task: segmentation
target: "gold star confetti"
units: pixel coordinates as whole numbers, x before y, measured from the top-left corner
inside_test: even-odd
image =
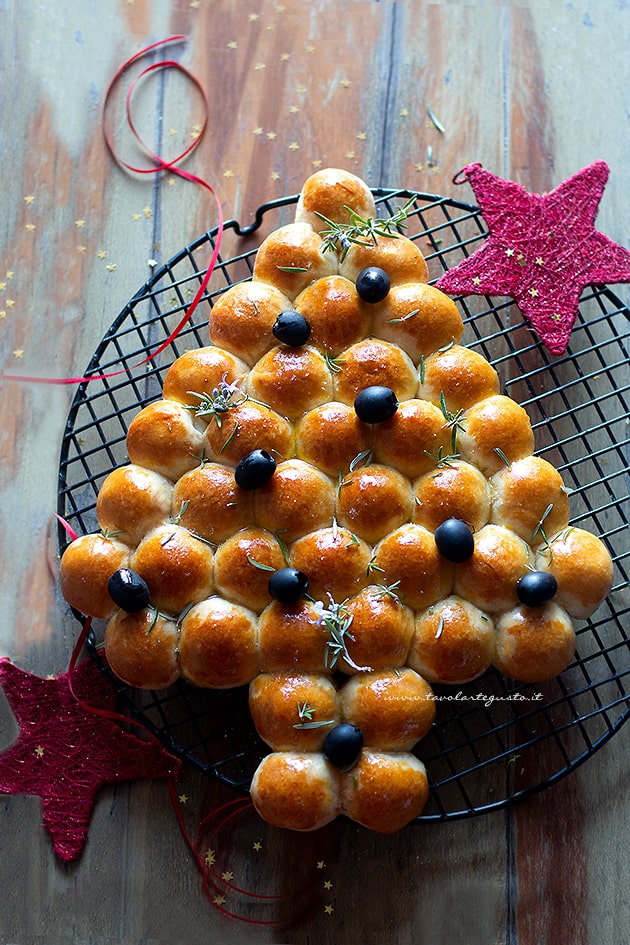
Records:
[[[106,258],[107,254],[105,251],[102,250],[98,252],[97,255],[99,259],[103,259]]]
[[[14,274],[14,272],[10,270],[9,269],[6,273],[6,278],[7,280],[11,280],[13,278]]]
[[[409,116],[409,110],[406,108],[402,108],[399,114],[401,118],[402,117],[405,118]]]
[[[262,849],[262,842],[260,841],[255,841],[252,846],[252,849],[256,852],[260,852]]]
[[[77,219],[75,222],[75,226],[80,229],[84,227],[85,223],[86,222],[82,219]]]
[[[266,137],[270,140],[274,140],[277,136],[278,135],[274,132],[268,132],[266,135]]]
[[[332,915],[334,908],[331,904],[328,904],[324,906],[324,910],[325,914],[330,915]]]
[[[256,64],[255,62],[254,70],[257,71],[262,71],[266,68],[266,64],[262,62],[257,62]]]
[[[6,299],[6,301],[5,303],[7,308],[12,308],[15,304],[15,300],[11,299]]]
[[[81,253],[85,253],[87,248],[87,247],[83,245],[76,246],[77,252]]]
[[[277,172],[272,172],[270,176],[272,181],[273,180],[276,181],[280,179],[280,174]]]
[[[107,271],[108,271],[112,272],[116,270],[117,266],[116,265],[111,263],[106,266]]]
[[[189,4],[191,8],[196,9],[197,9],[201,6],[200,0],[191,0],[190,4]]]
[[[311,162],[311,163],[314,168],[318,168],[322,166],[322,161],[317,159],[316,159]]]
[[[420,172],[424,169],[424,165],[421,163],[416,163],[414,166],[416,170]]]
[[[340,85],[344,88],[349,88],[352,84],[350,80],[346,78],[345,78],[341,80]]]
[[[216,860],[216,855],[213,849],[209,848],[206,853],[205,858],[204,856],[204,861],[207,866],[213,866]]]
[[[332,889],[333,885],[333,884],[330,880],[326,880],[323,885],[324,889],[328,890]]]
[[[295,151],[299,150],[299,145],[298,143],[294,141],[289,144],[289,149],[293,151]]]
[[[513,248],[507,248],[505,252],[507,257],[513,257],[515,254],[515,252]]]
[[[31,194],[24,197],[24,199],[25,203],[31,205],[34,201],[35,197]]]
[[[136,213],[132,214],[132,220],[135,221],[139,221],[141,218],[141,214],[139,213]]]
[[[538,289],[532,287],[529,291],[530,296],[533,297],[538,297],[539,293]]]
[[[0,291],[5,289],[6,287],[6,282],[2,281],[0,281]]]
[[[263,134],[264,132],[263,128],[259,126],[258,126],[253,129],[254,136],[255,135],[259,136]]]
[[[282,62],[289,61],[290,57],[290,53],[282,53],[280,57],[280,61]]]
[[[354,150],[350,150],[345,153],[345,157],[349,159],[354,159],[355,155],[355,154]]]
[[[35,749],[35,756],[42,758],[45,752],[44,746],[38,745]]]
[[[289,108],[289,113],[291,114],[295,114],[299,113],[300,110],[298,106],[292,105]]]
[[[481,279],[479,276],[475,276],[472,281],[473,281],[473,284],[478,285],[482,284],[481,283]]]
[[[232,871],[224,871],[221,875],[221,877],[224,881],[229,882],[234,878],[234,875]]]
[[[213,899],[213,903],[216,905],[223,905],[226,901],[226,900],[225,896],[221,895],[216,895]]]
[[[325,868],[325,864],[326,865],[324,860],[321,860],[317,862],[317,868],[318,870],[322,870]]]
[[[297,92],[302,94],[307,92],[307,87],[302,85],[298,85],[300,86],[297,86]]]
[[[315,50],[315,46],[311,45],[307,45],[305,48],[305,50],[308,54],[312,54]]]
[[[227,43],[227,48],[232,50],[238,48],[238,42],[236,41],[231,41]]]
[[[228,169],[223,173],[223,177],[228,179],[234,177],[234,173],[232,170]]]
[[[544,265],[544,263],[543,258],[539,256],[535,260],[536,265],[540,265],[540,266]]]
[[[255,13],[249,13],[248,18],[249,22],[254,22],[258,20],[259,18],[259,14]]]
[[[22,358],[24,354],[24,353],[23,349],[15,349],[13,352],[14,357],[17,358]]]
[[[176,177],[172,176],[167,179],[167,185],[170,187],[175,186],[176,182]]]
[[[7,313],[6,310],[0,310],[0,319],[4,319],[7,317]]]
[[[171,128],[168,133],[169,133],[170,136],[174,136],[178,133],[176,129]]]
[[[28,223],[27,225],[26,223],[25,229],[30,232],[34,231],[36,229],[36,225],[32,223]]]
[[[286,10],[286,6],[280,4],[276,6],[276,12],[281,13],[285,12]]]
[[[179,795],[179,803],[185,805],[188,801],[189,797],[185,794]]]
[[[364,132],[360,132],[356,135],[357,139],[357,140],[364,141],[366,140],[367,136],[368,135]]]
[[[152,217],[152,212],[150,207],[146,205],[143,209],[144,216],[148,219]]]

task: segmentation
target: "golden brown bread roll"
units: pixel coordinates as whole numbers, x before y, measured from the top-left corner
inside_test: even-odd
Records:
[[[214,596],[203,600],[187,611],[181,622],[179,656],[182,675],[194,685],[203,687],[225,689],[247,684],[259,671],[258,647],[256,614],[243,607]]]
[[[167,371],[163,386],[163,398],[196,407],[200,402],[200,397],[193,394],[208,395],[223,382],[229,384],[241,382],[248,370],[248,366],[243,361],[219,347],[213,345],[189,350],[180,355]]]
[[[268,350],[277,343],[272,330],[278,316],[281,312],[291,308],[291,302],[278,288],[265,282],[246,282],[236,284],[227,289],[225,293],[218,298],[211,311],[209,319],[209,332],[211,341],[216,345],[235,355],[250,365],[254,363]]]
[[[152,604],[168,614],[179,615],[190,602],[200,601],[214,592],[213,553],[208,544],[196,538],[184,528],[173,523],[159,526],[147,534],[132,554],[130,565],[149,585]]]
[[[445,349],[432,354],[421,363],[418,396],[440,406],[443,397],[448,410],[452,413],[470,408],[476,402],[500,392],[500,385],[497,372],[481,354],[473,350],[454,344]]]
[[[536,568],[550,572],[557,581],[558,589],[553,600],[573,618],[586,619],[594,613],[610,592],[613,583],[614,571],[611,556],[601,539],[581,528],[570,527],[550,537],[549,544],[539,548],[536,557]]]
[[[376,338],[369,338],[352,346],[339,354],[334,363],[336,370],[333,374],[334,395],[336,400],[352,405],[358,393],[366,387],[377,385],[391,388],[400,401],[416,396],[417,381],[415,369],[410,359],[400,348]]]
[[[474,405],[466,412],[457,434],[457,447],[462,459],[478,467],[485,475],[489,476],[506,466],[506,460],[510,463],[532,454],[534,447],[534,436],[529,418],[525,410],[508,397],[500,394],[488,397]]]
[[[428,269],[424,257],[417,244],[402,235],[387,237],[379,237],[376,244],[370,241],[367,245],[356,243],[349,248],[345,258],[339,265],[339,273],[355,283],[361,271],[368,267],[378,267],[385,271],[392,285],[408,283],[426,283],[428,279]]]
[[[490,521],[510,527],[524,539],[534,545],[540,545],[548,535],[556,533],[568,525],[569,505],[567,493],[560,473],[546,460],[532,455],[513,462],[496,473],[491,479],[492,499]]]
[[[353,407],[339,402],[330,402],[308,412],[298,423],[296,429],[296,453],[297,457],[319,468],[330,475],[337,477],[338,473],[347,471],[354,459],[364,454],[366,458],[372,442],[372,430],[370,426],[360,421]]]
[[[421,813],[428,798],[428,781],[423,763],[412,754],[403,752],[383,752],[365,749],[358,764],[349,772],[341,776],[341,803],[342,813],[369,829],[386,834],[394,833],[409,823]]]
[[[300,460],[292,459],[278,464],[272,478],[254,493],[254,513],[257,524],[270,532],[277,533],[283,542],[292,542],[299,537],[323,527],[333,520],[335,509],[335,492],[332,480],[323,473]]]
[[[274,601],[262,611],[259,620],[259,644],[261,669],[266,672],[274,672],[323,673],[327,668],[327,653],[326,648],[327,636],[322,627],[319,614],[311,602],[305,601],[290,604]]]
[[[340,523],[369,543],[375,543],[391,531],[409,520],[412,507],[411,486],[409,480],[395,470],[382,465],[371,464],[345,474],[339,483],[338,496],[338,517]]]
[[[120,540],[134,547],[151,529],[163,523],[171,517],[173,487],[171,482],[159,474],[135,465],[130,464],[112,471],[101,485],[97,498],[96,508],[99,524],[103,530],[116,535]]]
[[[550,602],[540,607],[528,607],[521,605],[498,618],[496,625],[495,648],[493,663],[504,675],[525,682],[541,682],[551,679],[566,669],[574,656],[576,641],[573,625],[567,613],[554,602]]]
[[[407,524],[395,530],[375,547],[373,561],[374,573],[378,573],[380,580],[387,586],[397,583],[397,592],[409,607],[416,609],[425,608],[450,594],[453,583],[453,565],[439,554],[433,533],[419,525]]]
[[[315,172],[305,181],[298,199],[295,215],[296,222],[306,223],[313,227],[317,233],[328,227],[317,213],[336,223],[350,223],[349,208],[364,218],[373,218],[376,213],[374,198],[364,181],[347,170],[335,168],[325,168]]]
[[[233,469],[218,463],[206,463],[182,476],[174,486],[173,494],[172,515],[179,523],[195,535],[215,544],[226,540],[236,532],[250,524],[253,518],[253,492],[241,489],[235,482]]]
[[[425,679],[410,667],[397,670],[385,669],[375,672],[357,674],[342,686],[339,696],[342,721],[352,723],[361,730],[366,748],[372,748],[382,751],[410,751],[429,731],[434,721],[436,708],[431,688]]]
[[[160,400],[146,406],[134,417],[129,425],[126,440],[127,450],[131,463],[154,470],[172,481],[176,481],[185,473],[199,464],[202,451],[202,434],[195,426],[192,412],[184,406],[174,401]]]
[[[433,469],[451,454],[451,430],[447,427],[445,417],[440,409],[427,401],[413,399],[399,403],[398,409],[391,419],[377,425],[374,434],[374,455],[377,462],[391,466],[410,477],[417,477]]]
[[[206,452],[206,458],[229,465],[235,465],[246,455],[256,449],[266,450],[277,457],[289,457],[293,451],[294,434],[291,423],[268,407],[250,400],[236,406],[223,415],[220,426],[213,418],[209,423],[204,435],[203,446]]]
[[[139,688],[158,690],[166,688],[174,683],[180,676],[178,657],[179,632],[176,623],[153,609],[146,609],[133,613],[117,612],[108,623],[105,634],[105,651],[108,663],[113,672],[128,685]]]
[[[230,600],[240,604],[257,612],[261,611],[271,600],[267,586],[271,572],[284,567],[285,563],[280,544],[272,534],[260,528],[249,527],[241,530],[218,547],[215,556],[215,578],[217,591]]]
[[[363,338],[369,333],[370,318],[369,307],[359,299],[354,282],[339,275],[333,275],[318,280],[307,287],[295,300],[295,310],[301,313],[309,324],[311,331],[308,343],[322,351],[329,351],[334,355]]]
[[[373,306],[373,331],[375,335],[398,346],[406,352],[415,364],[419,364],[421,357],[427,357],[453,342],[458,343],[463,333],[463,322],[455,303],[437,288],[421,282],[411,282],[400,285],[393,285],[384,301]]]
[[[475,679],[488,669],[494,656],[494,626],[491,618],[462,598],[450,596],[417,615],[415,631],[407,661],[409,665],[428,680],[435,683],[458,685]]]
[[[331,373],[323,356],[312,347],[294,347],[276,346],[262,357],[254,366],[250,372],[247,384],[248,393],[255,399],[261,401],[283,416],[295,419],[307,411],[331,399],[333,386]]]
[[[454,593],[471,603],[485,613],[496,613],[512,609],[518,602],[516,587],[518,582],[527,572],[532,563],[532,552],[528,545],[510,529],[496,524],[488,524],[474,535],[474,551],[472,557],[456,566],[454,581]]]
[[[322,754],[315,752],[275,752],[263,758],[255,773],[251,785],[251,796],[254,806],[262,818],[274,826],[300,831],[310,831],[322,827],[333,820],[340,813],[339,774],[326,760]]]
[[[414,482],[412,488],[414,502],[412,517],[413,521],[433,531],[446,519],[455,518],[467,522],[475,532],[488,523],[490,511],[490,487],[487,479],[476,467],[459,460],[452,460],[440,467],[432,469]]]
[[[62,556],[60,566],[60,587],[65,600],[74,608],[84,615],[100,618],[108,618],[117,609],[108,591],[108,579],[119,569],[128,567],[131,550],[128,546],[113,538],[108,538],[99,532],[78,537],[67,547]]]
[[[308,224],[297,222],[281,227],[270,234],[259,247],[254,266],[253,283],[270,283],[292,301],[312,282],[338,272],[338,261],[335,252],[323,252],[321,238]]]
[[[288,672],[274,674],[262,673],[251,681],[249,689],[249,707],[253,722],[260,737],[275,751],[320,751],[327,733],[339,720],[339,712],[337,704],[337,689],[329,677],[319,674],[300,674]]]
[[[329,593],[336,601],[341,601],[355,593],[368,583],[367,573],[371,555],[371,548],[364,542],[346,528],[334,527],[317,530],[295,541],[290,550],[290,557],[292,566],[304,572],[309,578],[309,593],[313,598],[326,601]]]
[[[347,601],[345,611],[352,620],[346,642],[348,659],[341,657],[338,666],[343,672],[353,674],[357,667],[375,670],[400,667],[405,664],[414,630],[413,612],[407,607],[395,587],[371,584]]]

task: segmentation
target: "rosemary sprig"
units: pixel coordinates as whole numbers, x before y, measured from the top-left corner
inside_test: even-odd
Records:
[[[299,729],[314,729],[334,724],[334,720],[331,719],[318,721],[313,719],[316,709],[307,702],[302,703],[297,701],[297,713],[300,721],[294,724],[292,728]]]
[[[345,362],[344,363],[343,359],[333,357],[327,350],[324,355],[324,359],[327,366],[329,370],[333,373],[340,373],[342,370],[342,366]]]
[[[371,447],[358,453],[352,460],[349,466],[349,471],[353,472],[359,467],[368,465],[372,462],[374,451]]]
[[[377,585],[377,589],[374,593],[374,597],[378,600],[383,600],[386,596],[397,604],[401,604],[401,598],[397,592],[401,582],[399,580],[389,585],[381,584]]]
[[[274,536],[279,546],[285,562],[288,565],[290,565],[290,560],[288,547],[285,542],[281,535],[280,531],[274,532]]]
[[[354,616],[347,608],[348,599],[338,604],[329,593],[329,604],[327,608],[322,601],[315,601],[313,605],[318,615],[318,624],[322,626],[329,636],[325,649],[325,665],[327,669],[333,669],[341,657],[356,671],[363,672],[371,671],[371,667],[357,665],[351,658],[347,648],[347,640],[354,641],[354,637],[349,632]]]
[[[458,431],[464,431],[464,411],[462,407],[454,413],[450,412],[447,407],[444,393],[440,391],[440,404],[442,412],[446,422],[444,426],[451,429],[451,445],[452,453],[455,454],[457,446],[457,435]]]
[[[540,535],[544,550],[549,555],[549,564],[551,564],[553,556],[552,547],[544,526],[545,521],[553,509],[553,503],[550,503],[545,510],[542,516],[533,531],[530,540],[530,545],[534,544],[538,535]]]
[[[247,558],[248,563],[254,567],[260,570],[268,572],[274,572],[276,569],[273,567],[260,562],[256,560],[252,557],[248,555]]]
[[[197,417],[214,417],[220,428],[222,421],[222,415],[232,408],[240,405],[248,399],[246,394],[241,391],[236,381],[228,384],[224,376],[218,386],[209,393],[200,393],[193,391],[187,391],[188,395],[199,400],[199,404],[187,405],[188,409],[192,409]]]
[[[509,459],[503,450],[498,447],[494,447],[494,451],[497,455],[502,461],[509,470],[511,467],[511,463]]]
[[[386,237],[397,238],[397,230],[406,228],[406,221],[416,197],[412,196],[388,218],[379,218],[363,217],[348,206],[343,207],[349,216],[349,223],[336,223],[317,211],[314,211],[326,226],[320,233],[323,239],[322,246],[322,251],[340,251],[340,260],[343,261],[352,245],[360,245],[364,246],[377,245],[379,237]]]
[[[460,458],[460,454],[455,452],[451,454],[444,454],[444,450],[442,446],[440,446],[436,455],[426,450],[424,450],[425,455],[432,459],[436,466],[440,469],[447,467],[451,468],[454,462]]]
[[[392,323],[392,324],[404,322],[416,315],[420,312],[420,309],[416,308],[405,315],[401,317],[388,319],[388,323]]]
[[[180,507],[177,513],[173,518],[173,524],[179,525],[183,516],[184,516],[190,505],[190,500],[186,499],[181,502]]]

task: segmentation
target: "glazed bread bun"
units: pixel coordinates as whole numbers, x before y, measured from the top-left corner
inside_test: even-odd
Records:
[[[490,487],[487,479],[479,470],[469,464],[459,460],[451,460],[427,472],[421,477],[414,481],[412,489],[413,501],[412,521],[434,531],[443,522],[451,517],[467,522],[473,531],[478,531],[488,523],[490,511]]]
[[[214,596],[203,600],[188,610],[182,619],[179,646],[179,656],[182,675],[195,686],[226,689],[247,684],[259,671],[258,642],[256,615],[245,608]]]
[[[382,464],[392,466],[408,477],[416,477],[434,469],[442,457],[448,457],[451,451],[451,433],[446,425],[444,416],[439,408],[426,401],[415,399],[401,402],[395,414],[388,420],[379,424],[374,434],[374,453],[376,461]]]
[[[251,523],[253,518],[253,492],[241,489],[236,483],[233,470],[218,463],[204,463],[181,477],[173,488],[172,518],[195,535],[212,543],[220,543]]]
[[[327,223],[320,218],[319,214],[336,223],[350,223],[348,208],[364,218],[372,218],[377,214],[372,192],[360,178],[348,171],[336,168],[326,168],[317,171],[306,180],[299,196],[295,214],[295,221],[299,223],[307,223],[318,233],[328,228]]]
[[[558,589],[553,600],[573,618],[586,619],[595,612],[610,592],[613,582],[613,562],[605,545],[598,537],[580,528],[570,527],[551,537],[549,545],[539,549],[536,558],[536,568],[550,572],[557,581]]]
[[[133,687],[160,690],[171,686],[180,676],[178,657],[179,632],[175,622],[152,609],[145,609],[134,613],[117,612],[108,623],[105,633],[105,649],[109,666],[119,679]]]
[[[405,351],[416,365],[420,363],[422,357],[427,357],[442,348],[460,340],[463,332],[463,321],[455,303],[438,289],[422,282],[413,282],[393,286],[384,301],[374,306],[373,321],[373,331],[375,335],[396,345]]]
[[[399,401],[414,397],[417,389],[417,377],[413,363],[403,350],[389,343],[376,338],[369,338],[354,345],[340,353],[334,364],[336,370],[333,376],[333,382],[335,399],[352,406],[358,393],[368,386],[385,386],[392,389]]]
[[[493,497],[490,518],[491,522],[509,527],[532,545],[538,545],[544,541],[545,535],[554,534],[567,526],[569,515],[569,505],[568,496],[560,473],[549,463],[543,459],[532,455],[513,462],[490,478]]]
[[[328,670],[326,644],[327,638],[322,629],[320,615],[311,602],[303,600],[290,604],[274,601],[263,610],[259,619],[259,646],[261,667],[267,672],[323,673]]]
[[[339,720],[339,711],[337,703],[337,689],[329,677],[317,674],[301,674],[291,673],[269,674],[262,673],[251,680],[249,691],[249,706],[253,722],[260,737],[275,751],[320,751],[329,731]]]
[[[522,605],[499,617],[496,623],[495,647],[493,663],[504,675],[526,682],[542,682],[553,678],[565,670],[573,658],[576,644],[575,632],[568,614],[553,601],[539,607],[527,607]]]
[[[270,407],[278,413],[291,419],[297,419],[306,411],[331,400],[333,387],[331,373],[323,356],[315,348],[276,346],[265,354],[254,366],[250,372],[247,387],[248,393],[255,399]]]
[[[293,542],[290,553],[291,565],[309,576],[309,593],[314,599],[326,601],[329,594],[337,601],[342,601],[357,592],[368,583],[368,572],[371,556],[371,548],[346,528],[335,526],[313,532]]]
[[[424,678],[410,668],[404,668],[399,670],[390,669],[356,675],[342,686],[339,695],[342,721],[351,723],[361,729],[365,747],[386,751],[409,751],[429,732],[435,717],[435,703],[431,688]]]
[[[365,749],[359,762],[352,770],[341,777],[341,811],[353,820],[367,828],[385,834],[394,833],[408,824],[420,814],[426,803],[429,791],[426,771],[422,762],[412,754],[403,752],[383,752]]]
[[[213,552],[209,545],[193,536],[187,529],[173,523],[161,525],[149,532],[132,554],[129,566],[142,577],[150,588],[152,605],[171,615],[179,615],[189,603],[203,600],[214,592],[214,569]]]
[[[96,509],[98,521],[101,529],[111,534],[115,533],[119,539],[130,546],[134,546],[150,531],[170,518],[172,503],[173,487],[171,482],[159,474],[135,465],[131,464],[112,471],[101,485],[97,498]]]
[[[202,447],[207,458],[219,463],[236,466],[243,457],[255,449],[262,449],[280,457],[289,457],[293,451],[293,429],[291,423],[266,405],[249,400],[230,410],[222,420],[220,425],[212,419],[208,425],[204,434]]]
[[[401,235],[388,237],[380,237],[376,243],[368,242],[350,246],[344,260],[339,263],[339,273],[355,283],[361,271],[369,267],[379,267],[386,272],[392,285],[428,282],[428,268],[423,255],[416,243]]]
[[[528,544],[510,529],[497,524],[488,524],[474,535],[474,551],[472,557],[456,566],[454,580],[454,593],[487,614],[499,613],[515,607],[518,602],[516,587],[518,582],[527,572],[534,559]]]
[[[370,318],[369,307],[360,301],[354,282],[340,275],[333,275],[318,280],[306,287],[295,300],[295,310],[304,316],[310,327],[309,344],[321,350],[330,352],[334,355],[362,339],[369,334]]]
[[[146,406],[134,417],[129,425],[126,440],[127,451],[131,463],[150,469],[175,482],[185,473],[199,464],[202,447],[202,434],[195,426],[192,411],[177,402],[166,400],[160,400]]]
[[[262,528],[282,536],[283,542],[291,542],[302,536],[325,526],[332,521],[335,511],[335,491],[332,480],[323,473],[300,460],[292,459],[278,464],[270,481],[254,492],[254,513],[257,524]]]
[[[281,548],[276,538],[271,533],[253,526],[241,530],[218,547],[214,558],[216,590],[227,599],[257,612],[261,611],[271,600],[268,588],[270,571],[285,567],[285,562]]]
[[[194,407],[198,406],[204,396],[208,396],[223,382],[227,384],[241,383],[248,370],[248,366],[239,358],[213,345],[189,350],[180,355],[168,370],[164,380],[163,389],[163,399],[174,401]]]
[[[534,445],[534,436],[529,418],[525,410],[508,397],[498,394],[487,397],[470,408],[466,413],[458,434],[458,450],[462,459],[478,467],[485,475],[490,476],[505,467],[506,461],[511,463],[533,453]]]
[[[291,302],[280,289],[265,282],[246,282],[232,285],[214,303],[209,319],[209,335],[213,344],[238,357],[251,366],[268,350],[276,344],[272,330],[280,312],[291,309]]]
[[[343,656],[339,661],[339,668],[348,675],[356,672],[358,667],[376,670],[403,667],[406,661],[414,630],[413,611],[403,603],[396,589],[371,584],[347,601],[346,612],[352,619],[350,630],[351,639],[347,640],[347,659]]]
[[[411,486],[409,480],[395,470],[383,465],[372,464],[348,473],[339,481],[337,506],[339,522],[368,543],[374,543],[383,538],[391,531],[409,520],[412,508]]]
[[[256,256],[253,273],[253,283],[269,283],[292,301],[313,281],[338,273],[338,261],[335,253],[323,251],[321,238],[308,224],[297,222],[281,227],[270,234],[262,243]]]
[[[131,550],[128,546],[113,538],[108,538],[99,533],[81,535],[67,547],[62,556],[60,566],[60,588],[65,599],[71,606],[84,615],[100,618],[109,618],[117,608],[108,591],[108,579],[119,569],[128,567]]]
[[[307,412],[297,425],[296,432],[296,456],[336,478],[340,472],[348,471],[354,459],[363,455],[367,456],[372,442],[372,431],[369,425],[361,422],[352,406],[338,402],[330,402]]]
[[[373,564],[378,568],[379,579],[388,587],[396,583],[397,592],[409,607],[416,609],[423,609],[449,595],[453,585],[453,565],[439,554],[433,533],[419,525],[407,524],[393,531],[374,548]]]
[[[337,772],[326,760],[322,754],[315,752],[274,752],[263,759],[256,770],[251,785],[251,799],[260,816],[273,826],[299,831],[310,831],[322,827],[333,820],[340,812],[339,776]]]
[[[418,396],[440,406],[444,400],[449,411],[454,414],[459,410],[467,410],[475,403],[487,397],[499,394],[500,390],[499,378],[496,371],[483,356],[474,350],[454,344],[446,349],[435,353],[425,359],[420,375]]]
[[[460,685],[475,679],[488,669],[492,662],[494,646],[494,626],[490,617],[468,602],[456,596],[451,596],[418,614],[407,663],[430,682],[454,685]]]

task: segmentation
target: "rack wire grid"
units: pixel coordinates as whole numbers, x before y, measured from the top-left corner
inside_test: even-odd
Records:
[[[476,681],[457,688],[435,686],[437,717],[431,732],[416,747],[431,780],[429,802],[415,824],[461,818],[494,810],[548,786],[574,770],[613,736],[628,717],[630,660],[628,570],[628,308],[606,287],[592,287],[584,291],[569,348],[563,356],[551,357],[509,300],[479,296],[457,299],[465,324],[464,342],[482,353],[499,373],[504,391],[528,410],[536,438],[536,452],[557,466],[571,492],[572,523],[600,535],[615,561],[613,592],[591,620],[576,622],[578,645],[575,660],[561,676],[543,685],[517,684],[491,669]],[[229,241],[237,250],[227,259],[220,254],[200,305],[178,335],[159,356],[137,366],[168,338],[185,314],[204,277],[218,235],[215,229],[203,235],[158,269],[121,311],[95,352],[85,374],[114,375],[79,384],[69,413],[60,457],[58,513],[80,534],[99,530],[94,508],[100,485],[111,470],[128,462],[124,441],[129,421],[141,407],[160,397],[163,379],[170,364],[186,349],[208,344],[207,315],[216,298],[230,285],[250,278],[262,234],[292,220],[296,196],[260,206],[252,225],[243,228],[234,220],[224,226],[222,249]],[[87,647],[110,680],[127,710],[158,736],[168,750],[243,794],[248,792],[255,768],[268,749],[260,740],[248,714],[247,687],[222,691],[196,689],[182,681],[164,692],[137,691],[124,686],[108,670],[96,626]],[[374,191],[379,216],[389,215],[413,196],[405,233],[421,247],[433,281],[477,248],[488,234],[479,208],[438,195],[381,189]],[[58,537],[62,551],[69,541],[61,526]]]

